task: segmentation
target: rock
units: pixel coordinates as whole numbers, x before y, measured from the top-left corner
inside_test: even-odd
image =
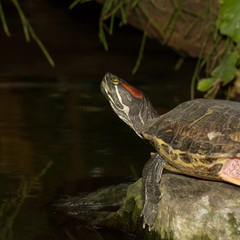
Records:
[[[154,229],[163,239],[210,239],[227,240],[240,239],[240,191],[239,187],[225,183],[201,180],[174,174],[164,174],[161,185],[162,197],[159,206],[159,216]]]
[[[120,229],[142,235],[144,234],[144,239],[151,239],[154,234],[154,239],[161,239],[188,240],[193,239],[228,240],[240,239],[240,191],[239,187],[226,183],[209,181],[168,173],[164,173],[162,179],[160,187],[162,195],[161,201],[159,203],[159,213],[158,218],[151,232],[142,229],[142,220],[141,215],[142,203],[142,184],[141,179],[132,184],[128,187],[127,194],[120,209],[117,211],[108,212],[106,215],[95,220],[95,225]]]
[[[66,215],[70,216],[94,225],[98,225],[100,223],[113,212],[115,212],[119,209],[122,204],[124,199],[126,196],[127,189],[130,184],[128,183],[124,183],[116,185],[105,187],[98,190],[89,194],[85,194],[81,193],[78,195],[73,197],[69,197],[63,198],[54,203],[53,208],[58,211],[62,212]]]

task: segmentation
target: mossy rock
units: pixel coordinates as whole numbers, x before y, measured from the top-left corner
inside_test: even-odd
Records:
[[[142,236],[146,239],[198,240],[202,239],[219,240],[228,240],[240,239],[240,191],[239,187],[227,183],[208,181],[174,174],[166,173],[163,175],[160,187],[162,195],[161,201],[159,203],[159,214],[155,225],[151,232],[147,229],[143,229],[141,213],[142,205],[142,183],[141,179],[129,186],[126,193],[127,185],[122,185],[112,186],[110,191],[102,190],[106,195],[107,191],[110,195],[100,199],[111,199],[111,195],[114,191],[121,192],[121,201],[126,196],[119,210],[105,211],[98,211],[99,215],[95,215],[91,223],[95,225],[123,230],[137,234]],[[100,196],[102,192],[98,191],[96,195]],[[122,186],[125,190],[120,191]],[[94,196],[93,192],[90,196]],[[84,205],[80,208],[84,209]],[[103,212],[105,213],[103,218]]]

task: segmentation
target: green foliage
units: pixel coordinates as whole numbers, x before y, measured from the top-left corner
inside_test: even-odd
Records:
[[[238,0],[221,0],[220,3],[219,18],[217,22],[217,26],[221,33],[221,34],[226,35],[231,38],[234,42],[240,42],[240,1]]]
[[[220,79],[223,83],[225,85],[235,77],[237,69],[236,69],[235,65],[237,61],[238,57],[238,53],[237,52],[233,52],[231,53],[226,55],[221,63],[212,71],[211,75],[215,80]]]
[[[11,0],[17,11],[20,17],[22,24],[25,37],[26,41],[29,42],[30,42],[31,37],[32,37],[39,47],[47,59],[49,63],[51,66],[55,66],[55,64],[52,58],[46,48],[42,42],[36,34],[25,15],[18,1],[19,0]],[[0,17],[3,27],[5,34],[9,37],[11,36],[5,17],[2,5],[0,0]]]
[[[238,58],[238,52],[232,52],[227,54],[226,54],[222,61],[221,62],[211,73],[211,77],[209,78],[201,79],[198,83],[198,90],[203,91],[207,91],[206,95],[204,96],[209,97],[215,97],[219,88],[221,83],[224,86],[234,79],[236,75],[237,71],[236,65]]]
[[[240,23],[240,19],[231,18],[237,13],[234,13],[236,9],[239,9],[240,5],[240,1],[234,1],[221,1],[220,8],[217,17],[215,21],[216,25],[214,25],[212,29],[210,27],[203,44],[202,50],[199,57],[197,66],[194,73],[193,78],[191,89],[191,95],[194,99],[194,94],[195,80],[198,80],[197,90],[201,91],[206,92],[205,97],[214,98],[218,92],[221,87],[228,85],[228,88],[226,92],[228,98],[232,92],[236,91],[232,88],[236,88],[232,84],[232,80],[237,80],[238,75],[239,51],[239,42],[236,37],[237,36],[237,27]],[[204,66],[207,71],[210,70],[207,78],[200,79],[199,74]],[[208,39],[212,39],[213,45],[210,50],[206,50],[206,43],[210,40]],[[228,36],[223,35],[223,32],[228,28]],[[208,53],[204,56],[204,52]],[[239,30],[238,34],[240,34]],[[239,90],[235,89],[239,92]]]
[[[202,79],[198,82],[198,90],[202,91],[206,91],[210,89],[210,88],[216,80],[215,81],[214,77],[210,78],[206,78]]]
[[[141,61],[143,54],[143,53],[145,46],[147,35],[146,31],[145,33],[144,31],[142,40],[139,53],[135,67],[134,67],[132,72],[134,75],[137,71],[141,62]]]
[[[218,19],[216,25],[219,30],[220,30],[221,34],[226,35],[226,42],[225,46],[219,56],[222,55],[224,56],[220,59],[219,64],[212,71],[209,78],[200,79],[198,83],[197,89],[201,91],[206,92],[205,97],[215,97],[217,93],[221,86],[225,86],[237,78],[238,69],[239,65],[239,58],[240,54],[239,50],[240,36],[240,14],[239,16],[240,8],[240,0],[224,0],[220,3],[220,7],[218,15]],[[225,36],[219,35],[223,38]]]
[[[93,0],[75,0],[69,7],[70,11],[72,9],[79,3],[89,2]]]
[[[10,37],[10,33],[8,27],[5,17],[2,6],[1,1],[0,4],[0,16],[2,23],[5,34],[9,37]]]

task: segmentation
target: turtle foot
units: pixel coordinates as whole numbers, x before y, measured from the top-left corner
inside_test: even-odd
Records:
[[[149,226],[149,230],[150,232],[153,228],[157,217],[158,211],[158,204],[148,201],[144,204],[141,215],[143,216],[143,228],[147,227],[145,226],[147,225]]]

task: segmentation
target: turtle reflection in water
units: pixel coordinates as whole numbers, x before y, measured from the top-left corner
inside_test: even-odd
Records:
[[[143,171],[143,185],[144,203],[142,211],[143,219],[143,225],[149,225],[150,229],[153,227],[158,213],[158,204],[161,194],[159,188],[163,167],[171,171],[205,179],[226,181],[240,186],[240,103],[223,100],[197,99],[185,102],[181,104],[169,112],[160,116],[149,100],[143,93],[132,86],[125,81],[110,73],[106,73],[101,84],[101,90],[110,103],[115,113],[135,131],[140,137],[149,141],[155,148],[157,152],[151,156],[150,160],[145,165]]]

